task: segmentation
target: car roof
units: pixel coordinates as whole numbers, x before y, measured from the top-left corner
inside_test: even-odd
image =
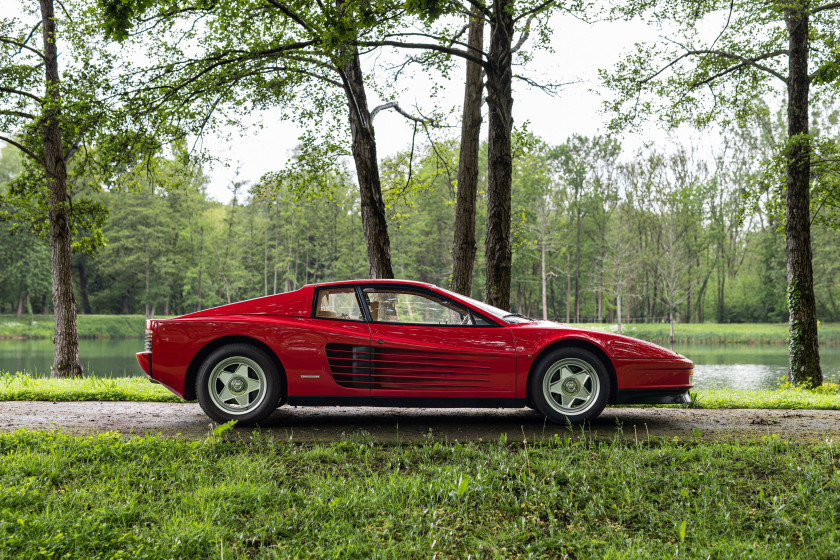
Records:
[[[339,286],[359,284],[394,284],[411,285],[420,287],[433,288],[437,289],[438,287],[433,284],[409,280],[393,279],[358,279],[354,280],[350,280],[312,284],[312,286],[320,287],[331,286]]]

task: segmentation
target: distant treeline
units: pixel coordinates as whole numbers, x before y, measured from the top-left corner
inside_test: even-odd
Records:
[[[784,241],[777,218],[759,194],[753,210],[744,203],[750,199],[758,147],[741,137],[728,138],[719,154],[703,158],[683,146],[628,155],[613,139],[573,137],[561,146],[550,146],[533,137],[515,160],[513,183],[513,310],[536,317],[545,316],[567,322],[616,322],[620,307],[623,323],[665,321],[672,304],[680,322],[783,322],[787,320]],[[331,177],[320,190],[289,182],[231,185],[232,201],[224,204],[208,199],[202,172],[168,160],[165,165],[126,175],[121,183],[97,195],[110,212],[104,232],[107,243],[93,257],[77,253],[72,261],[78,313],[172,315],[297,288],[307,283],[369,276],[357,189],[347,176]],[[394,272],[399,277],[448,286],[452,268],[452,244],[458,149],[454,143],[443,143],[414,154],[400,153],[382,162]],[[0,223],[0,313],[25,315],[50,312],[50,271],[47,244],[24,227]],[[817,224],[813,231],[815,285],[819,318],[839,322],[840,233]],[[484,292],[483,250],[478,250],[472,296],[481,299]],[[476,238],[483,244],[486,200],[479,192]],[[8,178],[16,162],[8,148],[0,156],[0,169]]]

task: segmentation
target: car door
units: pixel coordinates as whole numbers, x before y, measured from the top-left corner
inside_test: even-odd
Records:
[[[297,395],[316,396],[367,397],[370,393],[370,330],[360,306],[355,286],[322,286],[315,291],[312,316],[308,322],[306,347],[316,350],[312,355],[312,371],[302,371],[294,390]]]
[[[362,300],[369,312],[371,339],[371,397],[455,397],[468,398],[483,397],[510,398],[514,396],[516,376],[515,341],[510,329],[497,325],[444,295],[417,287],[386,284],[361,286]]]

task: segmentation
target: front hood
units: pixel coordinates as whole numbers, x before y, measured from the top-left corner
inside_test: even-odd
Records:
[[[610,358],[635,358],[662,359],[685,358],[679,354],[661,346],[645,341],[627,336],[594,329],[584,328],[548,321],[533,321],[535,322],[516,324],[513,328],[532,328],[557,332],[560,338],[583,338],[600,345]]]
[[[295,291],[272,295],[234,303],[203,310],[185,315],[179,318],[197,318],[214,316],[247,315],[257,314],[262,315],[274,315],[308,317],[311,313],[313,286],[309,285]]]

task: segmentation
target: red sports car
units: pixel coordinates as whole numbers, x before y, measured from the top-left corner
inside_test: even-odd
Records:
[[[429,284],[394,280],[359,280],[305,286],[295,291],[226,305],[167,320],[148,320],[145,351],[136,356],[147,377],[186,399],[197,399],[208,417],[219,422],[235,419],[243,423],[258,423],[284,403],[292,405],[368,405],[428,407],[533,407],[554,422],[580,422],[597,417],[607,403],[687,403],[694,363],[678,354],[653,344],[619,335],[535,320],[488,305]]]

